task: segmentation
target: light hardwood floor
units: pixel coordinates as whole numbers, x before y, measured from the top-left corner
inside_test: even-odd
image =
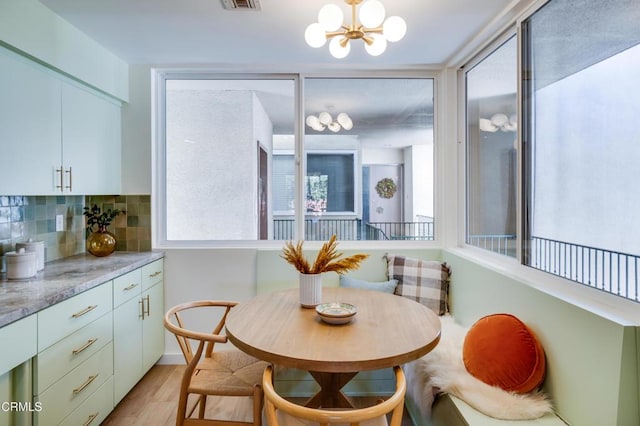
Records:
[[[157,365],[152,368],[118,405],[102,424],[104,426],[166,426],[175,425],[179,385],[184,365]],[[371,404],[371,398],[354,398],[356,404]],[[402,426],[413,426],[411,421],[405,410]],[[244,409],[241,403],[234,407],[224,406],[226,412],[235,410],[240,411]],[[214,404],[208,410],[216,410]]]

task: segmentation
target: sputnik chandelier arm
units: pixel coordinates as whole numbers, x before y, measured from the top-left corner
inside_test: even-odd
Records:
[[[401,17],[391,16],[385,20],[385,8],[379,0],[344,0],[351,8],[351,24],[343,24],[343,12],[336,4],[328,4],[321,8],[318,14],[318,22],[309,25],[305,32],[305,39],[310,46],[317,48],[323,46],[327,40],[331,40],[329,46],[330,53],[338,59],[346,57],[350,51],[350,40],[362,39],[365,44],[365,49],[371,56],[378,56],[386,50],[387,42],[395,42],[403,38],[406,32],[406,23]],[[362,3],[358,15],[356,11],[356,6]],[[358,16],[361,22],[356,21]]]

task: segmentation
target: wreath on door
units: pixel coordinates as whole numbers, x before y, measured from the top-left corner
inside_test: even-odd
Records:
[[[376,191],[381,198],[389,199],[392,198],[397,190],[397,186],[393,180],[389,178],[384,178],[377,182],[375,187]]]

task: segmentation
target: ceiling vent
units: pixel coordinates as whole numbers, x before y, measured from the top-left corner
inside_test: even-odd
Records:
[[[221,0],[223,5],[225,9],[230,10],[251,10],[260,11],[261,7],[260,0]]]

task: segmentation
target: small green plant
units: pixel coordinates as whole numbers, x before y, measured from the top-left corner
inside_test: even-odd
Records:
[[[86,216],[86,224],[89,232],[96,232],[95,226],[97,227],[97,231],[103,232],[110,225],[114,218],[121,214],[126,214],[126,211],[118,209],[109,209],[103,212],[97,204],[95,204],[91,207],[84,207],[83,215]]]

